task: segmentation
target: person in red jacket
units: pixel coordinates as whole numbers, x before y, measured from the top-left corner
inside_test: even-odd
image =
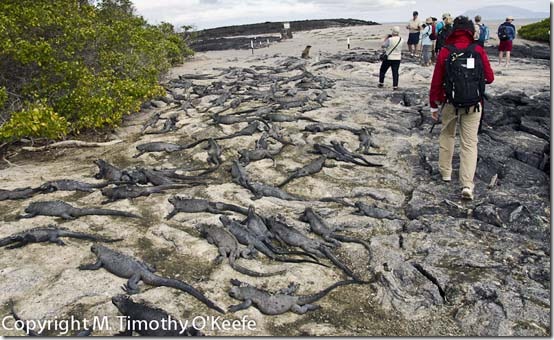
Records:
[[[458,120],[460,127],[460,168],[459,177],[462,188],[462,198],[473,200],[474,178],[477,161],[478,128],[481,116],[481,103],[466,109],[458,110],[447,100],[444,87],[446,70],[446,61],[450,54],[448,48],[443,47],[438,54],[431,85],[429,98],[432,117],[436,122],[439,117],[439,107],[441,107],[442,119],[442,127],[439,139],[439,168],[443,181],[450,182],[452,174],[452,159],[454,151],[456,131]],[[458,49],[464,49],[474,42],[474,36],[475,30],[473,22],[465,16],[459,16],[454,21],[453,31],[447,39],[445,45],[453,45]],[[486,85],[494,82],[494,74],[487,55],[483,48],[477,45],[474,50],[481,57]]]

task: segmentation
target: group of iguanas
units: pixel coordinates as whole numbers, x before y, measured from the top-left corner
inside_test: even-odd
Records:
[[[62,190],[89,192],[99,190],[106,199],[101,203],[106,203],[201,185],[207,185],[213,179],[208,177],[223,165],[221,141],[261,133],[253,149],[245,148],[238,150],[237,159],[231,161],[230,172],[233,182],[249,190],[253,195],[252,199],[274,197],[282,200],[336,202],[357,208],[358,213],[377,218],[397,218],[394,214],[385,209],[359,202],[352,204],[345,201],[348,197],[326,197],[314,199],[290,194],[282,188],[299,178],[316,174],[326,167],[329,159],[370,167],[379,167],[383,165],[368,161],[359,151],[366,155],[385,155],[368,150],[377,147],[369,130],[320,122],[307,116],[277,113],[278,110],[297,108],[301,113],[320,107],[329,97],[325,90],[333,86],[333,82],[327,78],[313,75],[305,69],[304,64],[293,58],[285,60],[279,67],[230,68],[222,70],[222,77],[235,80],[227,83],[215,81],[209,86],[195,84],[185,77],[170,81],[167,89],[173,97],[169,104],[179,103],[184,111],[195,107],[199,112],[217,109],[210,117],[213,125],[247,123],[243,129],[231,134],[201,138],[185,144],[162,142],[150,142],[137,145],[135,159],[149,152],[172,152],[188,150],[205,143],[209,168],[197,169],[175,168],[166,169],[135,167],[122,169],[101,159],[94,161],[99,171],[94,177],[103,183],[94,184],[70,180],[49,181],[35,188],[0,190],[0,199],[26,199],[36,195]],[[299,285],[293,284],[276,292],[270,292],[235,279],[231,280],[230,296],[243,302],[228,308],[228,313],[254,306],[264,314],[275,315],[290,311],[301,314],[319,308],[314,303],[334,289],[344,285],[369,283],[375,278],[364,279],[335,255],[334,250],[344,242],[358,243],[368,251],[368,262],[371,255],[369,241],[342,234],[342,228],[330,225],[313,207],[307,207],[298,219],[308,224],[314,238],[288,224],[281,216],[261,216],[252,205],[247,208],[222,202],[214,202],[201,198],[172,195],[168,200],[174,209],[165,217],[170,220],[179,213],[205,213],[219,214],[220,225],[195,225],[198,234],[219,249],[216,263],[226,262],[235,270],[248,276],[265,277],[284,274],[287,270],[282,268],[266,272],[251,269],[239,263],[262,254],[272,261],[309,264],[329,267],[329,262],[343,271],[350,279],[335,283],[315,294],[299,296],[294,295]],[[128,294],[138,294],[140,281],[147,285],[171,287],[190,294],[210,308],[221,313],[226,312],[196,288],[180,280],[159,276],[153,266],[101,244],[123,240],[73,231],[53,225],[23,231],[1,239],[0,246],[12,249],[22,247],[30,243],[47,242],[65,245],[61,238],[66,237],[94,241],[91,250],[96,257],[96,262],[80,266],[79,270],[97,270],[102,268],[115,275],[129,280],[122,288]],[[304,127],[305,131],[314,132],[341,129],[349,130],[358,136],[360,145],[356,152],[348,150],[343,143],[314,144],[312,152],[320,156],[286,174],[285,179],[274,186],[251,179],[245,168],[249,163],[268,158],[274,160],[286,147],[295,145],[274,123],[293,122],[301,120],[313,123]],[[70,220],[86,215],[106,215],[135,218],[142,218],[136,214],[117,210],[97,208],[79,208],[59,200],[30,202],[21,218],[31,218],[38,215],[53,216]],[[169,313],[146,304],[135,302],[125,295],[112,297],[112,302],[122,314],[137,320],[160,320],[168,317]],[[144,123],[142,133],[157,134],[178,131],[179,118],[175,115],[164,118],[157,112]],[[202,335],[197,329],[168,329],[163,333],[134,330],[143,335]],[[199,98],[215,94],[219,97],[210,101],[213,106],[201,111]],[[264,106],[240,110],[240,104],[250,100],[261,102]],[[301,96],[297,93],[308,89],[319,89],[316,95]],[[189,95],[180,95],[172,90],[176,88],[184,89]],[[263,84],[270,84],[269,90],[258,90]],[[164,120],[163,128],[155,129],[159,120]],[[281,147],[270,149],[271,143],[280,143]],[[302,72],[294,77],[287,74],[298,70]],[[244,215],[244,219],[232,218],[234,214]],[[126,329],[122,334],[130,335],[133,330]],[[193,101],[189,94],[194,94],[198,97]],[[193,175],[184,175],[190,171],[197,172]],[[284,86],[292,82],[296,87]]]

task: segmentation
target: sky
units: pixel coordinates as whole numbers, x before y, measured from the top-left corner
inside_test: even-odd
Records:
[[[133,0],[137,13],[147,19],[151,24],[157,24],[163,21],[171,23],[176,27],[184,25],[191,25],[196,29],[202,29],[215,27],[272,21],[289,21],[309,19],[352,18],[384,23],[389,22],[403,22],[409,20],[413,10],[418,10],[421,18],[432,16],[439,17],[444,12],[449,12],[454,15],[470,10],[493,5],[510,5],[541,12],[549,12],[550,2],[545,0],[520,0],[516,1],[498,0],[388,0]]]

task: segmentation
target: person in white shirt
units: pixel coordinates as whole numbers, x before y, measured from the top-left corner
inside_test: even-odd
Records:
[[[423,60],[423,66],[431,66],[431,54],[433,46],[433,42],[431,39],[432,27],[433,21],[431,17],[425,19],[427,20],[421,33],[422,50]]]
[[[391,33],[384,41],[382,47],[385,48],[385,52],[387,55],[387,59],[383,60],[380,68],[379,81],[379,87],[383,87],[385,75],[390,67],[392,69],[393,81],[393,90],[397,90],[399,81],[399,69],[401,58],[401,52],[403,43],[403,39],[399,36],[400,30],[399,26],[394,26]]]

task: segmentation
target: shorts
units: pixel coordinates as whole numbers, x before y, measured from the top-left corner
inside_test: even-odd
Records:
[[[410,45],[417,45],[419,43],[419,39],[420,35],[419,33],[409,33],[409,36],[407,44]]]
[[[498,48],[498,50],[502,52],[502,51],[506,51],[511,52],[513,44],[512,45],[512,40],[503,40],[505,41],[500,41]]]

